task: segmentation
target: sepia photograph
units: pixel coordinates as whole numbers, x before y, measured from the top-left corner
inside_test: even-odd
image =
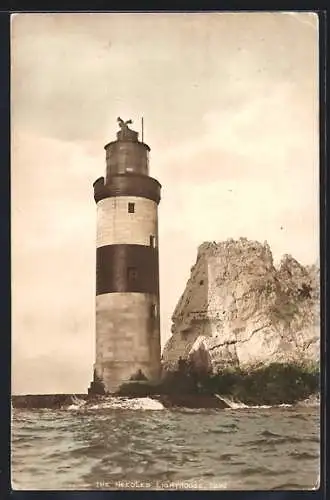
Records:
[[[312,490],[320,487],[320,243],[319,18],[314,12],[252,12],[19,13],[11,15],[11,386],[11,485],[14,490]]]

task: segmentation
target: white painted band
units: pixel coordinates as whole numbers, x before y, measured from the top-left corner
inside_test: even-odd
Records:
[[[150,245],[151,240],[157,247],[158,229],[157,204],[153,201],[145,198],[129,196],[106,198],[97,202],[97,233],[96,244],[97,248],[107,245],[116,244],[125,244]],[[134,210],[133,214],[128,210]]]

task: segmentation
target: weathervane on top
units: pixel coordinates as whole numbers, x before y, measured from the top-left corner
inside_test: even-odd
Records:
[[[121,130],[118,133],[118,138],[124,139],[130,137],[137,137],[137,132],[135,132],[130,129],[129,129],[128,125],[133,123],[134,122],[130,119],[125,121],[121,119],[123,118],[117,117],[117,121]],[[142,125],[142,143],[143,141],[144,129],[143,122],[143,118],[141,119]]]
[[[119,116],[117,119],[118,124],[119,122],[119,127],[123,130],[127,130],[128,128],[128,124],[132,124],[134,122],[131,119],[126,121],[122,120]]]
[[[119,123],[120,130],[117,135],[118,139],[125,140],[129,139],[130,138],[135,137],[136,133],[130,129],[129,130],[128,124],[132,124],[133,123],[131,119],[126,121],[122,120],[119,116],[117,119],[118,125]]]

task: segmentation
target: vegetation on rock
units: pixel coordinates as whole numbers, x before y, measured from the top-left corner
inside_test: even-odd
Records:
[[[305,399],[319,391],[319,366],[313,363],[309,364],[293,364],[273,363],[267,366],[256,367],[248,371],[243,371],[237,368],[225,368],[214,373],[196,369],[194,363],[181,359],[177,370],[165,372],[162,381],[156,384],[140,381],[131,382],[122,385],[117,395],[139,397],[157,395],[190,395],[201,396],[218,394],[249,405],[275,405],[300,401]]]

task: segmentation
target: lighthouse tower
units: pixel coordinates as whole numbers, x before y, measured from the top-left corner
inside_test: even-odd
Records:
[[[127,127],[132,121],[124,121],[118,117],[119,129],[116,140],[105,145],[106,157],[106,176],[96,180],[94,184],[94,197],[97,207],[96,276],[96,359],[94,367],[94,379],[89,389],[90,393],[111,393],[118,389],[121,384],[130,380],[157,380],[160,374],[160,332],[159,287],[158,226],[158,208],[161,186],[158,181],[149,176],[149,146],[138,139],[138,133]]]

